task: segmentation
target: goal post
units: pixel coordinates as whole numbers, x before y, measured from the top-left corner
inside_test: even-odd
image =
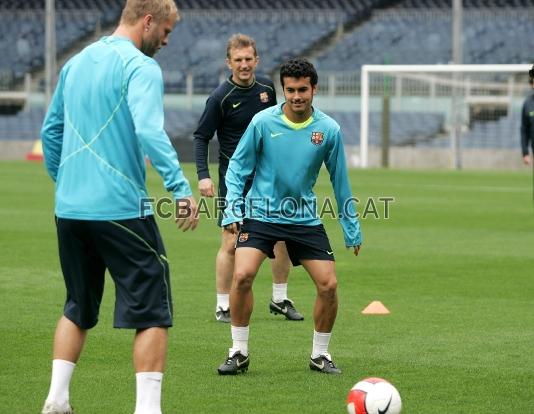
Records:
[[[360,132],[359,165],[363,168],[377,166],[376,157],[370,163],[370,150],[375,149],[375,153],[392,153],[380,149],[378,128],[382,129],[370,120],[372,113],[374,121],[381,116],[382,107],[391,110],[393,116],[384,117],[392,121],[391,130],[395,135],[386,141],[406,152],[407,148],[417,149],[408,156],[413,159],[431,154],[436,159],[446,157],[448,166],[461,168],[461,151],[474,157],[478,144],[489,150],[493,144],[498,148],[507,148],[511,154],[512,141],[504,141],[502,130],[508,127],[510,136],[516,137],[516,152],[519,144],[518,112],[528,92],[528,72],[532,66],[528,64],[478,64],[452,65],[437,64],[433,65],[363,65],[361,71]],[[408,117],[408,124],[429,124],[429,131],[415,128],[416,132],[396,130],[395,121]],[[488,131],[488,140],[483,142],[484,131]],[[386,93],[388,105],[381,104]],[[404,133],[413,135],[398,138]],[[397,157],[401,156],[402,151],[397,151]]]

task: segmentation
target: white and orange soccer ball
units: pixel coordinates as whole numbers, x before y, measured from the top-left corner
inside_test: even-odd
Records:
[[[381,378],[373,378],[375,377],[362,380],[355,384],[349,392],[347,399],[347,410],[349,414],[398,414],[401,412],[402,404],[400,395],[396,388],[389,382]]]

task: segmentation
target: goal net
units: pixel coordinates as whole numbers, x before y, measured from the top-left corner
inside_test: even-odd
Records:
[[[530,89],[528,82],[528,71],[532,65],[363,65],[361,75],[360,148],[352,148],[350,158],[351,164],[366,167],[389,166],[403,168],[518,168],[521,164],[519,137],[522,104]]]

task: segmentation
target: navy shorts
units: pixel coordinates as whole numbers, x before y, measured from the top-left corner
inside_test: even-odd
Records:
[[[300,265],[302,260],[326,260],[335,261],[334,256],[326,233],[322,224],[313,226],[288,224],[272,223],[249,219],[245,219],[238,235],[236,244],[236,248],[245,247],[252,247],[260,250],[270,258],[274,258],[274,245],[279,241],[284,241],[291,261],[294,266]]]
[[[223,227],[222,226],[223,213],[226,206],[225,199],[227,192],[227,188],[225,182],[225,176],[227,171],[228,165],[220,165],[219,170],[218,197],[221,201],[217,205],[217,223],[219,227]],[[243,193],[244,198],[252,186],[254,174],[252,174],[246,181]],[[244,204],[242,204],[241,210],[243,216],[245,212]]]
[[[97,324],[104,286],[106,269],[108,269],[116,288],[114,323],[115,328],[125,328],[142,329],[152,327],[172,327],[172,301],[169,276],[169,269],[163,244],[154,217],[150,216],[143,219],[104,221],[77,220],[56,218],[60,260],[67,291],[67,297],[63,314],[82,329],[90,329]]]

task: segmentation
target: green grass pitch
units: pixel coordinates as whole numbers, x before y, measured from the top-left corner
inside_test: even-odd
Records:
[[[396,385],[403,399],[404,413],[531,413],[534,396],[534,216],[530,172],[487,172],[351,170],[353,193],[360,198],[395,196],[388,220],[369,217],[361,221],[365,239],[360,258],[343,248],[340,226],[332,220],[324,220],[337,258],[340,307],[330,349],[343,374],[334,378],[309,371],[308,365],[313,325],[311,317],[315,293],[313,285],[300,267],[290,274],[289,294],[306,318],[302,323],[287,322],[268,313],[271,280],[267,263],[262,267],[254,285],[255,303],[250,335],[251,367],[247,374],[236,377],[219,377],[216,372],[230,345],[230,326],[214,322],[214,260],[220,237],[214,220],[203,220],[194,233],[180,233],[171,221],[158,221],[170,259],[175,312],[163,391],[164,413],[344,413],[347,390],[358,380],[370,376],[384,377]],[[40,163],[0,162],[0,390],[1,413],[38,413],[48,390],[53,329],[61,311],[65,293],[58,261],[53,212],[53,186]],[[133,413],[135,384],[131,360],[132,331],[112,329],[113,285],[108,277],[99,325],[91,332],[73,378],[70,398],[78,414]],[[392,312],[387,316],[363,316],[360,311],[372,300],[381,300]],[[163,195],[161,179],[150,169],[147,179],[152,196]],[[332,194],[327,175],[322,173],[315,189],[319,195]],[[186,174],[196,188],[193,165],[185,165]]]

